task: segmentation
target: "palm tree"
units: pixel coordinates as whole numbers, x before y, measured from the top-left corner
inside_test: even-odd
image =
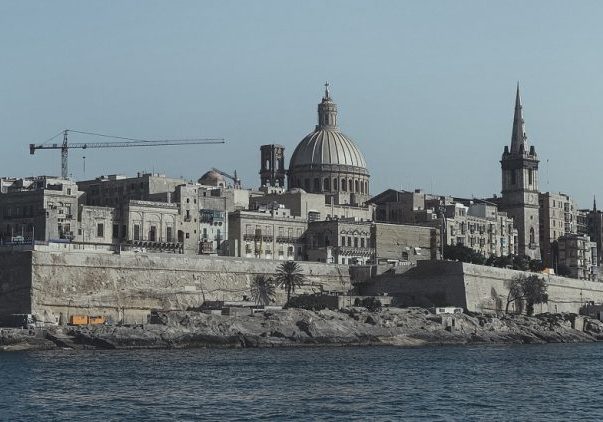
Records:
[[[275,281],[279,287],[286,289],[287,293],[287,304],[289,303],[292,291],[293,293],[296,287],[301,287],[306,279],[298,263],[294,261],[285,261],[277,269],[275,276]]]
[[[273,279],[264,275],[259,274],[254,277],[251,286],[251,296],[258,306],[267,305],[274,300],[275,292],[275,285]]]

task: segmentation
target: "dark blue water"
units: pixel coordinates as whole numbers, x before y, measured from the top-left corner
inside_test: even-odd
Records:
[[[1,397],[0,402],[0,419],[9,421],[26,420],[237,420],[260,419],[289,420],[524,420],[603,420],[603,344],[449,347],[403,349],[399,348],[322,348],[300,349],[119,351],[72,351],[0,354]]]

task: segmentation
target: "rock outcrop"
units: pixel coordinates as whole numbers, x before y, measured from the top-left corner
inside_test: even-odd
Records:
[[[575,314],[544,314],[533,317],[501,315],[435,315],[422,308],[387,308],[377,312],[370,312],[363,308],[352,308],[340,311],[321,310],[316,312],[298,309],[281,310],[244,316],[211,315],[198,312],[184,311],[160,312],[155,319],[160,323],[131,326],[96,326],[56,328],[49,338],[68,339],[72,347],[117,349],[218,347],[240,348],[253,347],[337,346],[374,345],[415,346],[422,345],[512,343],[539,343],[590,342],[603,339],[603,323],[592,319],[579,320],[581,326],[577,329],[571,328],[577,324]],[[5,344],[6,339],[0,336],[0,346]]]
[[[603,323],[589,319],[586,325],[587,332],[571,328],[575,315],[568,314],[558,315],[545,314],[534,317],[521,316],[461,315],[435,315],[422,308],[390,308],[377,312],[370,312],[361,307],[341,311],[322,310],[317,312],[295,309],[268,312],[251,316],[234,316],[212,315],[196,312],[166,312],[160,314],[161,324],[149,324],[131,327],[106,326],[72,329],[72,334],[86,344],[96,344],[102,347],[118,348],[163,347],[177,348],[196,347],[259,347],[345,345],[387,345],[410,346],[433,344],[588,342],[603,338]]]

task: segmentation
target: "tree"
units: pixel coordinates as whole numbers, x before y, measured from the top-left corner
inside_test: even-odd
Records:
[[[464,262],[482,265],[486,262],[486,258],[480,253],[468,247],[461,244],[455,245],[444,245],[444,259],[454,260]]]
[[[563,263],[561,263],[557,265],[557,275],[562,276],[570,276],[571,274],[571,270],[569,266]]]
[[[518,270],[526,271],[529,270],[530,266],[530,259],[531,258],[526,255],[515,255],[513,258],[513,269]]]
[[[529,267],[530,271],[535,272],[541,272],[543,271],[545,267],[543,262],[540,260],[536,260],[534,259],[529,261]]]
[[[273,279],[264,275],[256,275],[253,280],[251,284],[251,296],[254,301],[260,306],[269,304],[274,300],[275,292],[275,285]]]
[[[291,297],[291,293],[294,292],[296,287],[301,287],[306,279],[298,263],[294,261],[285,261],[277,269],[275,276],[275,281],[280,288],[286,289],[287,295],[287,305]]]
[[[522,275],[515,278],[510,282],[509,291],[505,312],[508,313],[509,309],[511,303],[515,302],[520,310],[521,311],[525,302],[527,315],[532,315],[534,311],[534,305],[548,302],[547,286],[545,280],[537,275],[533,274],[528,276]]]

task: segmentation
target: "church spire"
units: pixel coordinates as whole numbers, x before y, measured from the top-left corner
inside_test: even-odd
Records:
[[[337,130],[337,106],[332,100],[330,96],[329,88],[329,84],[327,81],[324,86],[325,86],[325,92],[323,97],[321,103],[318,104],[318,124],[316,128],[317,130],[322,129]]]
[[[522,108],[519,85],[518,81],[517,86],[514,117],[512,134],[511,149],[511,153],[528,153],[527,142],[527,137],[525,131],[524,122],[522,112]]]

